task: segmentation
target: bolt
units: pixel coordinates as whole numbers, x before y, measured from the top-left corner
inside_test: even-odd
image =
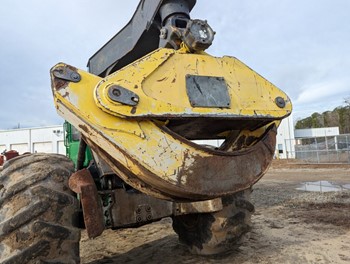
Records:
[[[162,39],[166,39],[167,37],[167,29],[166,28],[162,28],[160,31],[160,38]]]
[[[117,97],[119,97],[121,95],[121,91],[120,90],[115,88],[115,89],[112,90],[112,94]]]
[[[79,74],[75,72],[73,72],[73,74],[72,72],[70,76],[73,81],[80,81],[81,78]]]
[[[281,97],[276,97],[275,100],[276,105],[280,108],[284,108],[286,104],[285,100]]]

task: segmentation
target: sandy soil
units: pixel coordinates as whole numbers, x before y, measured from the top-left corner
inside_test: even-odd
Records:
[[[203,257],[191,255],[178,241],[176,235],[172,230],[170,218],[135,229],[127,229],[115,231],[107,230],[99,237],[94,240],[88,240],[86,234],[83,232],[81,247],[82,263],[96,264],[101,263],[350,263],[350,191],[319,193],[321,192],[307,192],[295,189],[304,181],[314,181],[327,180],[339,184],[350,184],[350,166],[328,165],[319,166],[280,162],[275,162],[267,174],[259,183],[254,186],[253,199],[256,208],[256,212],[253,217],[253,229],[250,237],[239,250],[223,255],[215,257]]]

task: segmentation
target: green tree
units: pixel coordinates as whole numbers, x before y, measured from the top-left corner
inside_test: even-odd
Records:
[[[346,134],[350,133],[350,97],[344,99],[345,106],[340,106],[336,108],[332,111],[326,111],[321,114],[319,113],[314,113],[310,116],[300,120],[298,120],[295,126],[296,129],[314,128],[327,127],[339,127],[340,134]]]

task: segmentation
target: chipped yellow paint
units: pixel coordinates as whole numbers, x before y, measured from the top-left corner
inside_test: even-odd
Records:
[[[166,132],[159,127],[160,121],[154,122],[146,117],[150,115],[159,117],[168,115],[181,117],[186,116],[239,117],[268,117],[275,120],[279,120],[289,115],[292,109],[291,103],[287,95],[238,60],[230,57],[215,58],[205,54],[189,54],[181,50],[159,49],[104,79],[81,70],[76,70],[81,76],[81,81],[77,83],[67,81],[64,86],[56,85],[54,76],[52,72],[67,65],[60,63],[51,70],[52,86],[56,107],[59,114],[77,128],[94,147],[103,150],[120,165],[109,163],[127,183],[139,190],[143,188],[153,195],[160,198],[169,199],[169,197],[144,186],[144,184],[152,185],[157,181],[158,190],[169,188],[169,184],[174,185],[174,190],[186,186],[188,178],[184,172],[193,173],[192,166],[196,160],[217,155],[197,147],[186,140],[177,138]],[[185,77],[187,74],[224,77],[228,86],[231,103],[231,108],[194,108],[190,105],[186,91]],[[139,104],[133,107],[114,102],[108,98],[107,90],[112,85],[119,85],[137,94],[140,98]],[[261,137],[272,123],[254,131],[242,131],[242,134]],[[278,95],[286,100],[286,107],[282,109],[276,106],[274,100]],[[119,167],[125,168],[140,179],[139,183]],[[207,194],[212,197],[217,194]]]
[[[105,139],[114,143],[122,152],[117,151],[113,151],[107,142],[97,141],[102,139],[95,137],[99,146],[110,150],[117,160],[121,160],[123,164],[134,173],[140,173],[134,165],[132,161],[121,152],[129,153],[134,158],[144,164],[148,170],[153,171],[158,175],[172,181],[177,181],[176,176],[176,171],[182,167],[183,153],[194,153],[194,155],[206,156],[208,154],[202,151],[195,151],[193,147],[188,146],[159,129],[157,125],[151,121],[134,121],[116,117],[100,110],[97,106],[93,96],[95,93],[95,86],[105,82],[100,78],[83,71],[77,70],[81,77],[81,81],[77,83],[70,82],[69,85],[60,89],[53,89],[56,106],[60,115],[75,126],[85,137],[90,138],[90,128],[88,132],[82,129],[82,125],[88,125],[103,135]],[[57,68],[65,66],[64,64],[58,64],[53,68]],[[72,120],[74,115],[83,121]]]
[[[142,117],[152,115],[162,116],[175,115],[197,116],[201,115],[218,117],[239,116],[253,117],[270,115],[279,120],[290,114],[292,107],[290,100],[286,94],[237,59],[232,57],[215,58],[206,54],[194,54],[168,49],[159,49],[113,74],[107,77],[97,85],[95,97],[97,105],[103,110],[113,115],[127,117]],[[186,75],[194,75],[218,77],[224,77],[227,85],[231,103],[231,107],[227,109],[192,107],[188,99],[186,88]],[[136,107],[128,106],[114,102],[108,97],[108,88],[112,85],[119,85],[135,93],[141,98]],[[275,104],[275,97],[283,97],[287,105],[282,109]]]

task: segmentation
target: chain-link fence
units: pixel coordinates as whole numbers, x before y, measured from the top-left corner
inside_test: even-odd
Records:
[[[347,135],[342,135],[327,137],[301,138],[290,140],[286,140],[285,145],[294,145],[294,153],[291,153],[291,156],[293,156],[297,159],[310,163],[350,163],[350,134],[345,134]]]

